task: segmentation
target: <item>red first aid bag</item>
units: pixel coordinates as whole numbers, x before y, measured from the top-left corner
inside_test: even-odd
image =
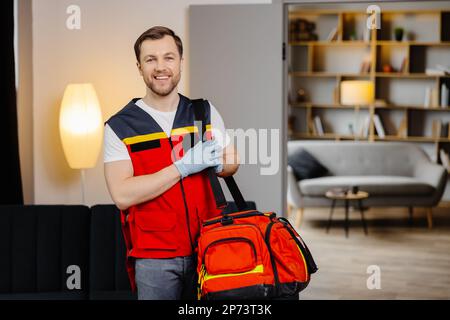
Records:
[[[229,176],[224,179],[239,211],[235,213],[221,215],[203,222],[198,243],[198,299],[266,299],[293,296],[306,288],[310,281],[311,277],[318,269],[308,248],[300,236],[287,219],[278,216],[273,212],[260,212],[256,210],[247,210],[247,205],[233,177]],[[218,208],[223,208],[227,203],[214,169],[209,168],[208,173]],[[203,100],[193,100],[196,108],[196,120],[203,120]]]

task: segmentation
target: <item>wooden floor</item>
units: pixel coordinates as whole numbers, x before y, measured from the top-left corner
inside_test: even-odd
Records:
[[[371,209],[365,213],[368,227],[368,235],[364,236],[359,212],[350,212],[350,220],[349,238],[345,238],[343,209],[337,209],[334,214],[332,227],[329,234],[325,232],[329,211],[327,208],[305,209],[303,221],[298,231],[309,247],[319,268],[318,272],[314,274],[307,289],[300,294],[300,299],[450,299],[450,208],[438,208],[433,210],[434,228],[428,230],[425,211],[419,208],[414,210],[414,219],[412,227],[408,222],[408,212],[406,208]],[[367,289],[368,276],[367,268],[372,265],[379,266],[381,275],[381,289]],[[295,221],[293,215],[290,222]]]

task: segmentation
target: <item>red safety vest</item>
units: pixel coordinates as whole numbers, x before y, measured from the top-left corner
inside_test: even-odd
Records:
[[[203,172],[188,176],[181,180],[161,195],[149,201],[135,205],[121,212],[122,229],[127,250],[127,270],[129,275],[132,291],[136,290],[134,275],[134,258],[170,258],[191,255],[197,251],[197,241],[201,222],[221,213],[217,208],[207,174]],[[198,140],[198,131],[194,124],[194,112],[191,101],[179,93],[180,98],[171,133],[170,138],[149,114],[135,104],[138,98],[132,99],[125,107],[106,122],[123,142],[126,146],[132,162],[135,176],[150,174],[160,171],[182,157],[187,150]],[[210,108],[206,108],[206,139],[211,139],[211,129]]]

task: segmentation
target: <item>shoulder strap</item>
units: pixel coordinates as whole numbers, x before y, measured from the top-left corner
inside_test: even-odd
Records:
[[[224,194],[214,168],[211,167],[205,170],[207,170],[208,175],[215,198],[217,208],[221,209],[225,207],[227,204]],[[201,133],[201,138],[203,142],[206,130],[206,107],[207,101],[203,99],[197,99],[192,101],[193,107],[194,107],[195,121],[201,122],[201,129],[198,130],[199,134]],[[228,188],[234,200],[239,211],[243,211],[249,208],[248,207],[247,204],[242,195],[232,175],[224,178]]]

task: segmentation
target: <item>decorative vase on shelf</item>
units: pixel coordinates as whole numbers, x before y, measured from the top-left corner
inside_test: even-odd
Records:
[[[306,102],[307,100],[307,94],[305,90],[300,88],[299,90],[298,88],[297,95],[297,102]]]
[[[402,41],[404,33],[404,29],[400,27],[398,27],[394,29],[395,40],[398,41]]]
[[[387,64],[383,65],[383,72],[385,73],[389,73],[394,72],[394,70],[390,64]]]

